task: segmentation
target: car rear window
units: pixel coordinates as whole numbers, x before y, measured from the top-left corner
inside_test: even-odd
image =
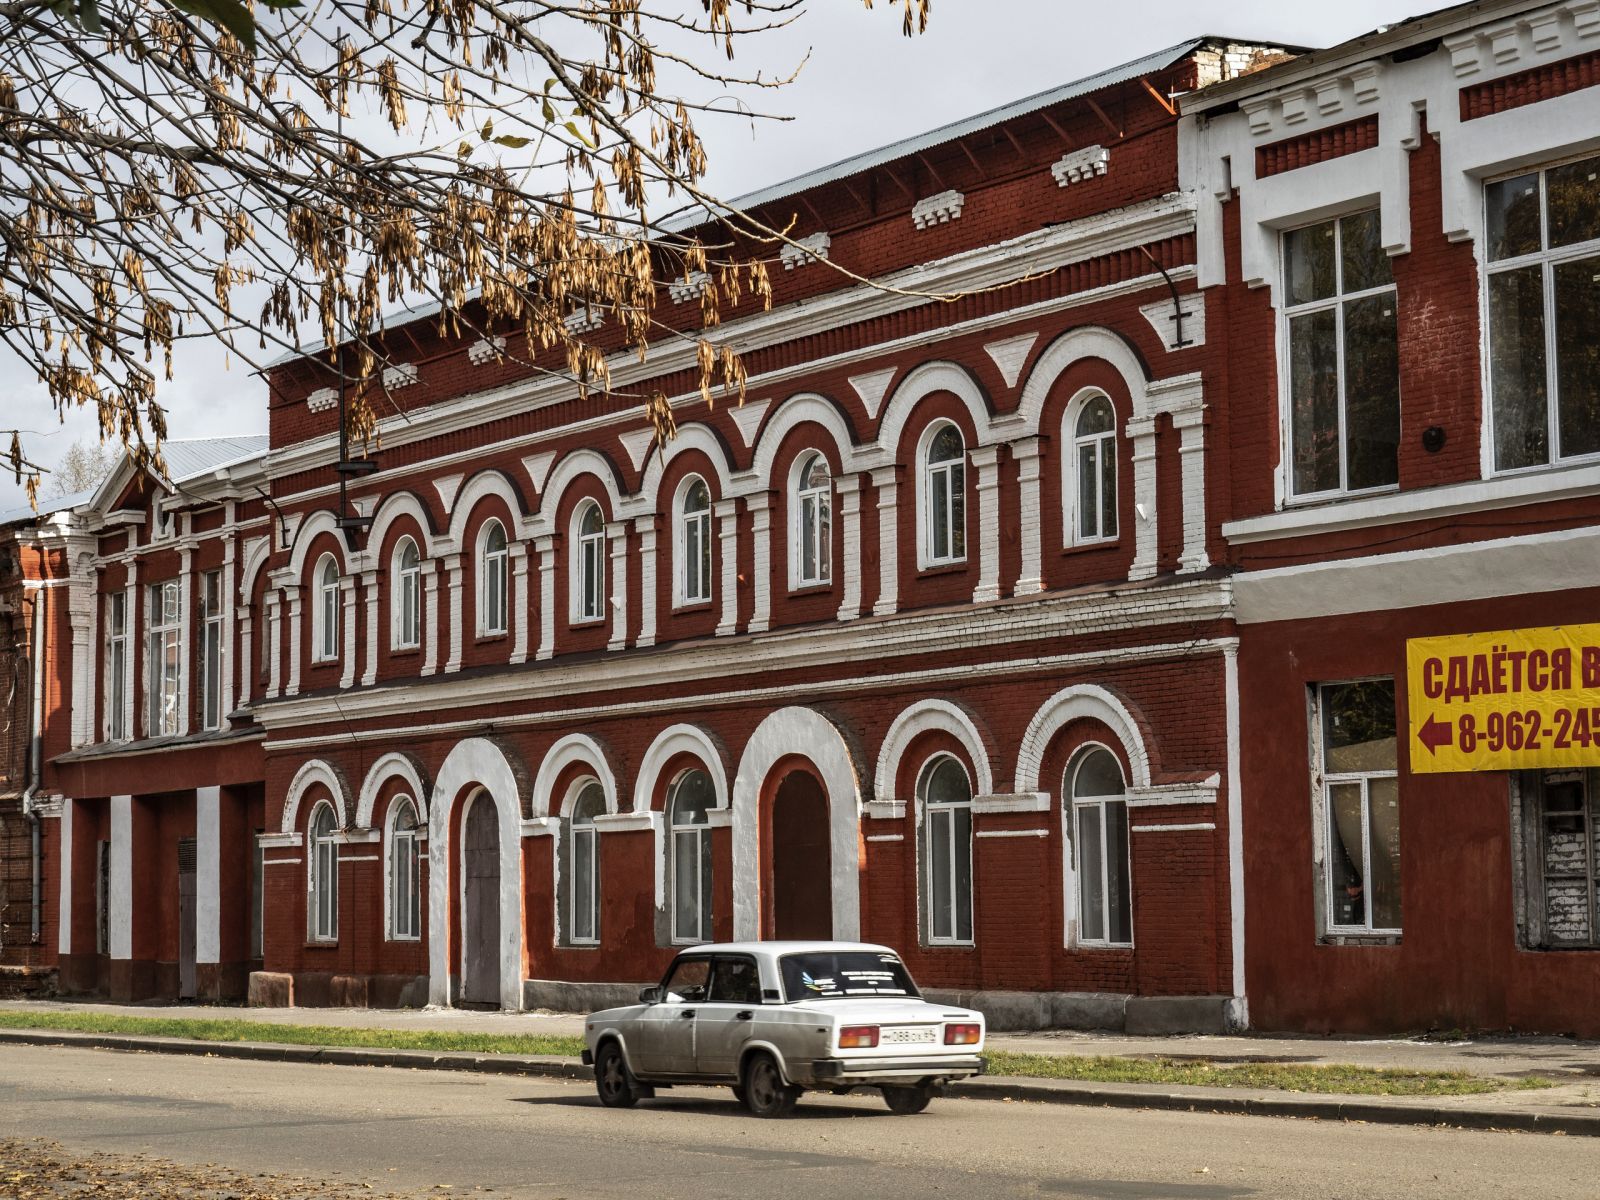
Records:
[[[779,960],[788,1002],[814,999],[867,998],[887,996],[918,997],[919,992],[902,962],[895,955],[881,952],[854,951],[850,952],[810,952],[787,955]]]

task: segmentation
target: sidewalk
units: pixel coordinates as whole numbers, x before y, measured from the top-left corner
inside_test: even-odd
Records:
[[[1553,1132],[1600,1136],[1600,1043],[1549,1037],[1498,1037],[1439,1042],[1417,1038],[1345,1039],[1273,1035],[1142,1037],[1069,1031],[990,1035],[989,1050],[1053,1055],[1190,1058],[1225,1064],[1259,1062],[1455,1071],[1510,1081],[1538,1074],[1554,1087],[1458,1096],[1340,1096],[1245,1088],[1084,1082],[1016,1077],[987,1077],[950,1088],[950,1095],[1072,1104],[1087,1104]],[[84,1012],[123,1016],[235,1019],[266,1023],[477,1033],[580,1035],[584,1018],[574,1014],[540,1012],[515,1014],[458,1010],[255,1009],[186,1005],[117,1005],[79,1002],[3,1001],[0,1013]],[[0,1030],[0,1044],[10,1041],[295,1061],[504,1072],[563,1078],[587,1078],[589,1074],[574,1061],[554,1057],[325,1048],[254,1043],[193,1042],[154,1037]]]

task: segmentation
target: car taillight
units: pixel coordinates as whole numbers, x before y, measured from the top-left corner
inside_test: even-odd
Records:
[[[879,1027],[870,1025],[842,1027],[839,1033],[838,1044],[840,1048],[873,1048],[879,1045]]]
[[[981,1040],[982,1032],[981,1026],[977,1024],[946,1024],[945,1029],[944,1044],[949,1045],[959,1045],[976,1044]]]

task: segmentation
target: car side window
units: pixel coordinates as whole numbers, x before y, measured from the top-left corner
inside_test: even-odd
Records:
[[[754,960],[746,958],[720,958],[715,961],[712,972],[709,998],[711,1002],[742,1004],[759,1004],[763,1001],[758,969]]]
[[[705,1000],[711,963],[707,958],[679,959],[674,965],[663,988],[663,999],[668,1002],[687,1003],[697,1003]]]

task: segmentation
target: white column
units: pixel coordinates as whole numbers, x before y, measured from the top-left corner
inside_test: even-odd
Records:
[[[438,597],[438,565],[435,559],[426,559],[421,565],[423,600],[421,615],[424,652],[420,675],[429,676],[438,671],[438,632],[439,620]]]
[[[230,534],[225,541],[219,600],[222,611],[221,645],[218,677],[220,681],[220,711],[226,728],[226,715],[235,710],[235,687],[237,624],[237,611],[235,595],[237,584],[237,538]],[[247,650],[242,660],[247,665],[250,660]]]
[[[872,610],[875,615],[893,614],[898,608],[898,540],[897,467],[873,469],[870,476],[876,492],[879,521],[878,543],[880,583],[878,598]]]
[[[236,613],[239,633],[238,638],[239,648],[237,668],[238,678],[238,692],[234,707],[242,707],[250,702],[254,657],[252,618],[248,608],[240,606]]]
[[[445,674],[460,671],[463,654],[463,608],[462,555],[457,553],[444,556],[443,563],[447,573],[449,637],[449,656],[444,667]]]
[[[191,711],[194,699],[191,688],[192,674],[192,648],[197,635],[196,612],[193,589],[193,549],[184,548],[180,553],[179,591],[180,599],[179,674],[177,733],[181,736],[191,732]]]
[[[266,694],[267,699],[276,698],[282,691],[281,670],[282,626],[283,620],[281,597],[277,589],[269,588],[264,594],[266,629],[264,635],[268,640],[268,684]]]
[[[647,647],[653,645],[655,640],[657,591],[656,574],[656,543],[655,516],[635,518],[634,527],[639,536],[641,609],[639,620],[639,632],[635,640],[635,647]]]
[[[1180,432],[1183,546],[1178,569],[1180,574],[1204,571],[1210,566],[1206,545],[1206,504],[1204,467],[1205,431],[1203,408],[1174,414],[1174,425]]]
[[[1043,590],[1042,569],[1040,472],[1041,446],[1039,437],[1027,437],[1010,444],[1017,463],[1019,486],[1020,570],[1013,594],[1018,596],[1034,594]]]
[[[301,587],[297,584],[287,586],[283,589],[287,597],[289,609],[289,668],[286,695],[298,695],[301,667],[302,639],[302,610]]]
[[[610,550],[610,572],[606,592],[611,611],[611,635],[608,645],[609,650],[620,650],[626,648],[628,627],[627,582],[628,525],[626,521],[610,522],[606,527]]]
[[[715,502],[712,509],[719,522],[721,573],[721,616],[716,632],[719,636],[734,633],[737,627],[738,596],[737,585],[738,566],[737,557],[737,500],[726,499]]]
[[[771,493],[766,490],[749,495],[746,501],[752,519],[754,589],[753,611],[747,628],[747,632],[763,632],[770,627],[772,534],[771,525]]]
[[[1141,418],[1128,422],[1125,431],[1133,446],[1134,495],[1135,503],[1135,556],[1129,571],[1130,580],[1148,579],[1156,574],[1158,554],[1157,539],[1157,491],[1155,423],[1153,418]]]
[[[365,618],[366,622],[363,670],[361,680],[363,687],[375,684],[379,653],[379,579],[377,571],[369,570],[361,573],[360,582],[365,604]]]
[[[111,959],[129,960],[132,953],[132,885],[131,862],[132,856],[131,795],[117,795],[110,798],[111,829],[108,892],[106,897],[108,926],[108,954]]]
[[[979,446],[970,451],[970,460],[978,471],[978,536],[979,578],[973,593],[974,603],[996,600],[1000,593],[1000,547],[999,446]]]
[[[195,794],[196,816],[196,963],[220,963],[220,787],[206,786],[197,789]]]
[[[849,620],[860,616],[861,600],[861,474],[840,475],[834,482],[835,491],[838,496],[842,529],[839,541],[840,552],[833,563],[839,573],[841,584],[841,603],[837,613],[837,620]]]
[[[94,726],[98,649],[98,614],[100,603],[96,590],[96,577],[92,572],[87,579],[79,579],[75,574],[69,587],[68,614],[73,642],[72,665],[72,704],[70,730],[71,745],[75,748],[97,740]]]
[[[528,656],[529,601],[528,550],[526,543],[517,540],[509,545],[508,552],[511,569],[511,598],[512,608],[510,612],[512,644],[510,662],[514,664],[524,663]]]
[[[551,534],[535,538],[535,548],[539,556],[540,584],[540,638],[536,656],[540,660],[552,658],[554,650],[555,603],[555,539]]]
[[[130,562],[125,590],[125,627],[128,632],[127,659],[127,677],[123,695],[124,715],[124,727],[130,740],[138,735],[135,724],[136,698],[139,693],[142,667],[146,656],[145,644],[148,636],[139,616],[138,598],[139,594],[135,573],[137,569],[136,564]]]
[[[342,627],[340,645],[343,668],[339,685],[341,689],[349,689],[355,684],[357,662],[356,631],[356,578],[348,575],[340,577],[341,616]]]
[[[59,838],[58,895],[58,953],[64,956],[72,952],[73,835],[73,820],[75,801],[68,797],[61,803],[61,815],[58,822]]]

